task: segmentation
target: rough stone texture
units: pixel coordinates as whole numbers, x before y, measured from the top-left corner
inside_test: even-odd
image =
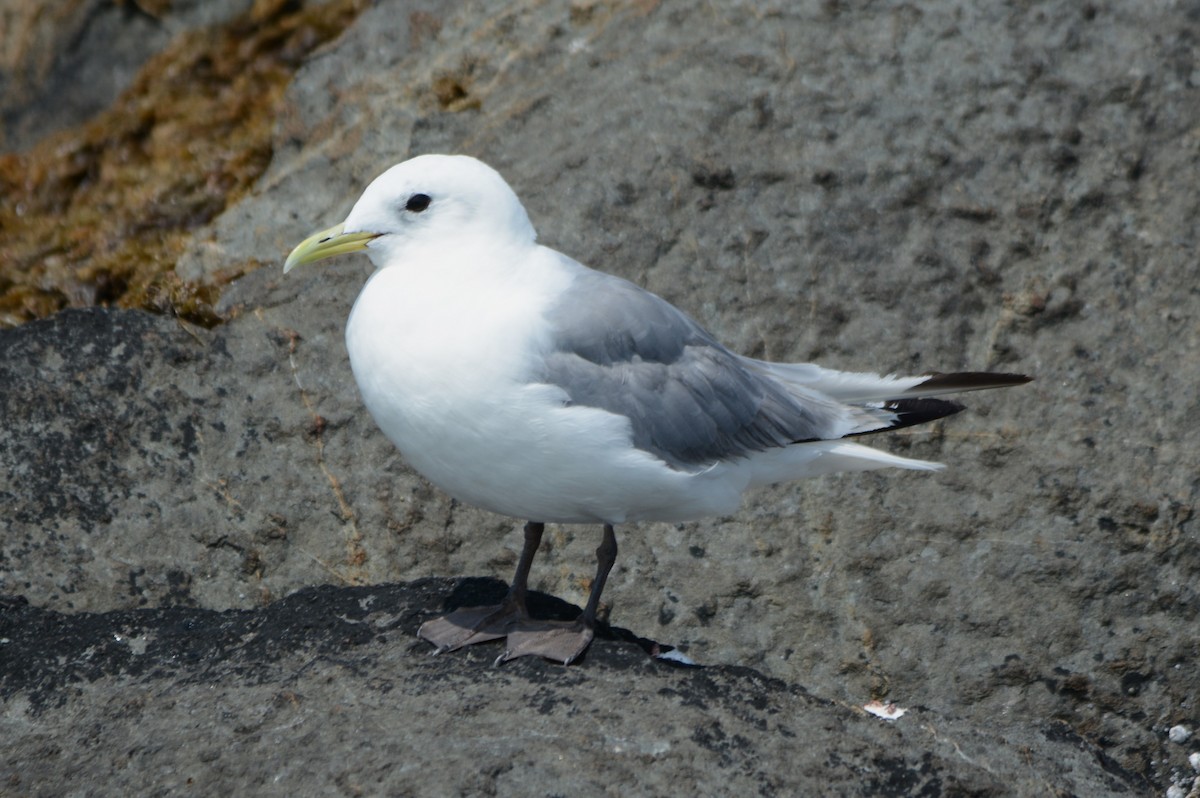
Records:
[[[0,153],[0,327],[13,326],[69,308],[101,305],[169,312],[207,327],[219,322],[212,308],[222,285],[261,265],[259,261],[227,262],[203,284],[184,282],[174,268],[197,233],[246,196],[272,161],[274,125],[287,87],[308,56],[340,35],[362,10],[366,0],[337,0],[309,6],[295,0],[257,0],[251,9],[219,24],[203,25],[187,10],[163,11],[168,0],[136,0],[139,13],[153,5],[164,30],[170,22],[191,22],[148,60],[112,103],[80,125],[63,129],[16,153]],[[21,41],[13,57],[33,53],[67,71],[40,89],[23,123],[60,125],[82,112],[74,100],[78,86],[87,86],[97,53],[89,41],[137,37],[145,20],[133,14],[123,36],[108,37],[102,32],[114,24],[112,13],[84,0],[50,3],[34,0],[15,14],[17,24],[0,30]],[[61,31],[48,52],[26,27],[83,4],[97,15],[76,37]],[[0,81],[8,80],[8,102],[18,102],[28,90],[0,67]],[[144,55],[150,36],[129,50]],[[106,96],[107,86],[96,85],[91,98]],[[226,13],[231,9],[223,2],[205,10]]]
[[[100,781],[111,794],[493,794],[669,794],[684,788],[697,794],[795,795],[817,786],[839,795],[1003,795],[1013,788],[1035,794],[1056,789],[1090,795],[1131,792],[1142,785],[1064,723],[1050,720],[1031,732],[1039,741],[1036,750],[1024,751],[1022,741],[926,710],[915,710],[903,724],[889,724],[749,668],[726,666],[691,670],[654,661],[635,645],[608,635],[598,640],[581,669],[528,660],[491,668],[492,654],[479,648],[447,662],[428,657],[413,637],[421,618],[436,609],[453,580],[424,580],[406,586],[304,589],[260,611],[217,611],[181,608],[62,615],[14,603],[4,607],[0,629],[21,665],[8,671],[24,689],[9,702],[4,733],[23,738],[33,758],[0,763],[0,777],[17,793],[58,796]],[[47,718],[72,714],[71,727],[52,739],[43,731]],[[493,581],[475,593],[496,601],[505,587]],[[146,737],[145,726],[170,729],[169,736]]]
[[[251,0],[19,0],[0,7],[0,42],[3,54],[0,58],[0,119],[4,120],[0,145],[5,150],[24,149],[46,135],[80,123],[107,106],[126,88],[142,65],[180,32],[224,22],[252,6]]]
[[[880,473],[823,479],[758,492],[734,518],[620,529],[621,555],[606,594],[614,623],[681,650],[710,669],[672,669],[620,640],[602,640],[571,670],[529,661],[489,668],[496,647],[430,660],[411,634],[454,582],[411,581],[433,576],[509,577],[520,538],[514,522],[457,505],[413,476],[361,412],[340,339],[345,316],[368,267],[362,258],[282,276],[275,268],[252,272],[225,292],[226,324],[211,331],[140,313],[84,309],[0,334],[0,593],[0,680],[7,789],[43,795],[97,783],[283,794],[645,791],[879,794],[1157,794],[1192,787],[1191,744],[1169,743],[1167,728],[1200,725],[1196,389],[1200,360],[1196,171],[1200,123],[1199,14],[1191,4],[813,4],[513,2],[415,6],[382,0],[299,71],[277,125],[274,160],[255,191],[198,236],[178,272],[195,281],[234,261],[276,262],[307,233],[340,220],[367,181],[387,165],[421,151],[470,152],[501,169],[525,201],[545,243],[661,292],[742,353],[857,370],[1004,369],[1035,374],[1032,386],[966,399],[973,412],[877,443],[950,464],[942,475]],[[534,571],[534,587],[578,604],[585,596],[598,529],[554,527]],[[854,708],[880,697],[914,710],[890,725]]]

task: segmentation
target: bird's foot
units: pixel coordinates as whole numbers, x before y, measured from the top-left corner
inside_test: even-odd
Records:
[[[570,622],[526,620],[517,624],[508,632],[505,651],[496,661],[496,665],[523,656],[538,656],[568,665],[577,658],[587,649],[594,635],[591,625],[579,620]]]
[[[418,630],[418,636],[437,646],[435,653],[443,653],[474,644],[506,637],[515,626],[528,619],[527,614],[514,604],[507,603],[499,605],[463,608],[424,623]]]
[[[506,638],[506,650],[496,659],[496,664],[525,656],[540,656],[566,665],[578,658],[588,647],[594,636],[592,627],[581,620],[568,622],[532,619],[518,608],[508,604],[463,608],[423,623],[418,632],[418,636],[436,646],[435,655],[451,651],[470,645]]]

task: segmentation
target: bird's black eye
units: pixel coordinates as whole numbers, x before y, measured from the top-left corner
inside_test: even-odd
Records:
[[[422,212],[428,208],[432,200],[430,196],[422,193],[418,193],[409,197],[405,206],[405,210],[416,213]]]

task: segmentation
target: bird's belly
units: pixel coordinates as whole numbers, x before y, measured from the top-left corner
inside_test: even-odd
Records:
[[[570,405],[562,389],[535,381],[539,359],[545,351],[538,301],[481,304],[449,315],[450,304],[399,300],[403,295],[381,281],[392,278],[386,270],[376,274],[357,302],[347,327],[347,345],[354,374],[364,401],[378,425],[418,472],[455,498],[472,505],[514,517],[546,522],[621,522],[639,520],[683,520],[736,510],[744,484],[735,479],[716,482],[694,473],[676,470],[651,454],[633,447],[629,419],[600,409]],[[427,314],[430,306],[438,306],[437,317]]]
[[[644,520],[686,520],[735,510],[745,482],[712,482],[701,475],[675,470],[649,453],[633,448],[628,421],[603,410],[565,405],[561,391],[553,386],[513,382],[493,383],[487,391],[456,391],[451,399],[442,391],[422,391],[421,386],[405,380],[384,381],[376,374],[358,380],[364,401],[376,422],[416,471],[453,497],[465,503],[516,518],[559,523],[620,523]]]
[[[414,469],[447,493],[468,504],[521,519],[565,523],[620,523],[639,520],[680,520],[735,509],[740,491],[728,492],[698,483],[696,475],[675,470],[646,452],[634,449],[626,420],[601,410],[563,406],[554,387],[543,385],[512,385],[485,396],[432,406],[392,401],[394,397],[364,392],[364,398],[376,421]]]

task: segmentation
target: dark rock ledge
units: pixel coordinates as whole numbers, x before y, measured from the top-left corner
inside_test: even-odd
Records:
[[[458,600],[494,599],[505,587],[496,580],[423,579],[409,584],[304,589],[260,609],[217,612],[184,606],[64,615],[11,597],[0,602],[0,697],[4,698],[5,754],[0,783],[12,794],[45,795],[85,792],[97,784],[108,794],[220,794],[419,794],[444,790],[466,794],[596,794],[618,784],[640,793],[735,791],[745,794],[791,795],[814,789],[838,795],[1097,795],[1141,793],[1149,786],[1059,722],[991,729],[915,707],[896,722],[885,721],[746,667],[681,667],[650,658],[623,629],[605,630],[579,664],[568,668],[533,659],[492,666],[499,643],[437,657],[414,634],[456,586]],[[561,603],[538,594],[534,612],[563,611]]]

